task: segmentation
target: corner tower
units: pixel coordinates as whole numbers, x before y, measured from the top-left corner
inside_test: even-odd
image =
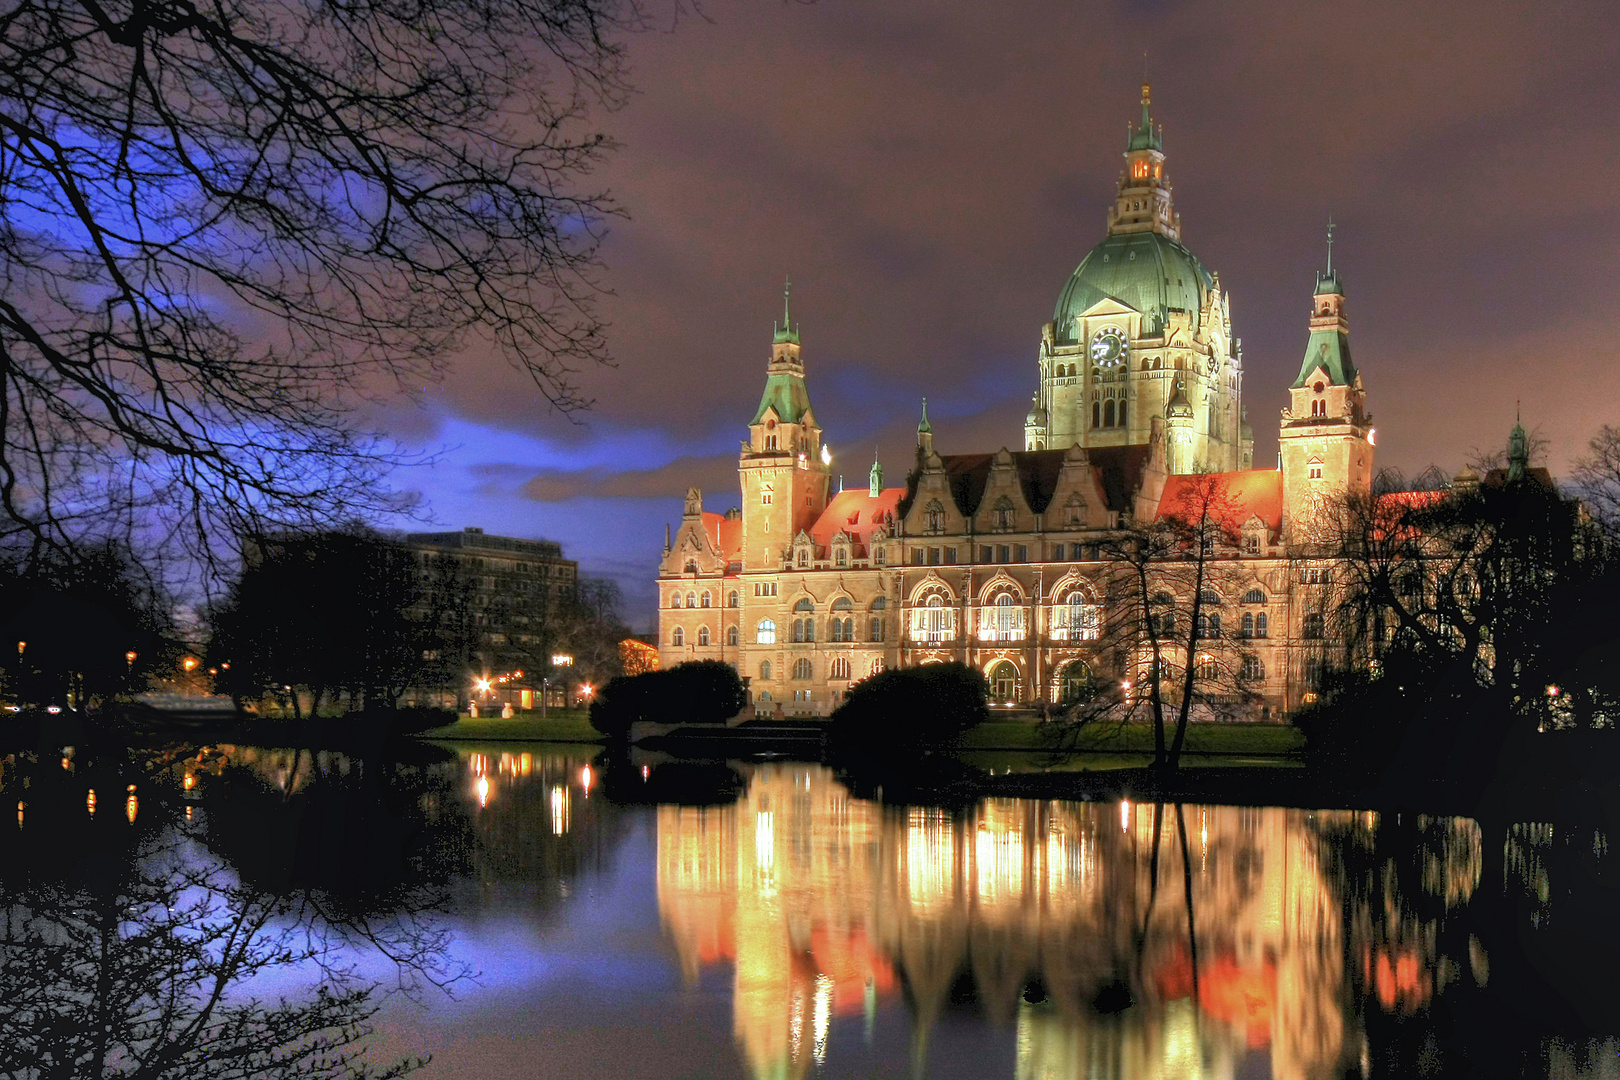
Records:
[[[1286,527],[1291,543],[1311,543],[1313,527],[1323,520],[1322,512],[1336,499],[1348,492],[1366,493],[1372,486],[1375,438],[1361,377],[1351,358],[1344,291],[1331,262],[1331,225],[1327,270],[1317,274],[1310,325],[1310,334],[1299,373],[1290,390],[1290,406],[1281,413],[1280,436]]]
[[[1151,442],[1154,419],[1168,419],[1173,399],[1186,437],[1182,468],[1237,469],[1243,462],[1241,357],[1231,332],[1229,302],[1218,280],[1181,242],[1181,224],[1165,165],[1163,131],[1152,122],[1150,86],[1143,84],[1140,120],[1131,124],[1114,203],[1107,212],[1107,236],[1087,254],[1061,291],[1052,321],[1043,327],[1038,355],[1038,384],[1026,422],[1026,449],[1145,447]]]
[[[789,288],[785,286],[783,322],[774,331],[765,387],[755,416],[749,425],[749,438],[741,446],[739,472],[743,504],[742,550],[745,570],[778,569],[795,536],[815,522],[827,505],[830,487],[829,459],[808,397],[799,332],[790,319]]]

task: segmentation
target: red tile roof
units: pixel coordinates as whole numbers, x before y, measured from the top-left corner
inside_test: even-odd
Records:
[[[711,544],[729,561],[741,560],[742,522],[740,518],[730,518],[720,513],[703,512],[702,522]]]
[[[906,492],[905,488],[884,488],[876,498],[871,497],[868,488],[852,488],[836,494],[811,529],[811,535],[818,549],[827,547],[838,532],[843,531],[856,540],[858,549],[865,549],[870,533],[880,524],[891,523],[897,507]]]
[[[1281,528],[1283,513],[1282,471],[1274,469],[1258,469],[1209,474],[1174,475],[1167,478],[1156,514],[1158,520],[1182,516],[1188,509],[1188,501],[1200,499],[1198,484],[1212,480],[1220,486],[1209,508],[1221,517],[1223,526],[1236,533],[1253,516],[1259,516],[1273,533]]]

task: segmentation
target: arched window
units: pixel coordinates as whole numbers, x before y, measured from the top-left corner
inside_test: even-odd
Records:
[[[689,574],[693,574],[697,573],[698,567],[696,561],[690,559],[685,563],[684,572]]]
[[[1322,688],[1324,667],[1321,657],[1309,657],[1305,660],[1304,669],[1304,680],[1307,688],[1312,691],[1318,691]]]
[[[1111,427],[1115,426],[1115,404],[1113,400],[1108,400],[1103,405],[1103,427]]]
[[[920,610],[915,613],[914,636],[928,644],[937,644],[954,638],[954,611],[946,606],[943,597],[937,593],[928,597]]]
[[[670,607],[676,609],[682,608],[682,598],[681,594],[677,592],[672,594],[670,598]]]
[[[833,659],[830,669],[830,679],[846,680],[850,678],[850,662],[848,657],[840,656]]]
[[[728,606],[731,608],[738,608],[740,605],[740,597],[738,591],[734,590],[728,594]]]
[[[871,610],[876,611],[885,610],[887,605],[886,597],[879,596],[872,601]]]
[[[989,678],[992,701],[999,704],[1011,704],[1019,699],[1019,678],[1017,669],[1011,662],[1001,661],[992,667]]]
[[[1264,638],[1268,637],[1268,617],[1265,612],[1257,613],[1255,625],[1255,637],[1260,638]]]
[[[697,606],[695,593],[691,592],[687,592],[685,599],[685,606],[688,608],[694,608]]]
[[[700,607],[705,608],[709,608],[711,605],[711,595],[709,591],[706,590],[701,593],[700,600]]]
[[[677,646],[683,646],[685,642],[684,629],[678,626],[673,629],[671,640],[672,645]]]
[[[812,661],[807,657],[800,657],[794,662],[793,673],[793,678],[797,680],[807,680],[812,678]]]
[[[1206,606],[1217,606],[1221,604],[1220,596],[1213,590],[1206,589],[1201,591],[1200,596],[1201,605]]]
[[[1096,639],[1100,633],[1100,609],[1089,602],[1087,596],[1076,589],[1056,608],[1054,634],[1055,639],[1074,641]]]
[[[1302,636],[1306,639],[1322,639],[1324,635],[1324,619],[1321,613],[1308,613],[1303,618]]]
[[[1170,594],[1161,592],[1155,595],[1152,600],[1157,635],[1161,638],[1173,637],[1176,632],[1176,622],[1174,604],[1174,599]]]
[[[1094,400],[1092,403],[1092,427],[1097,428],[1101,426],[1100,402]]]
[[[1265,666],[1261,659],[1254,655],[1248,655],[1243,658],[1240,671],[1241,678],[1246,681],[1258,681],[1265,679]]]
[[[1263,604],[1267,602],[1265,594],[1262,590],[1256,588],[1250,590],[1245,593],[1242,599],[1242,603],[1247,604]]]
[[[727,644],[730,646],[737,646],[739,643],[739,629],[735,626],[730,626],[727,631]]]
[[[1074,661],[1063,668],[1058,685],[1058,702],[1064,704],[1072,704],[1089,700],[1094,694],[1091,670],[1083,661]]]
[[[870,670],[870,675],[876,675],[885,670],[885,660],[880,657],[873,660]]]
[[[1247,639],[1253,637],[1255,625],[1254,613],[1250,612],[1246,612],[1242,617],[1240,632],[1240,637]]]
[[[942,503],[937,499],[931,501],[925,509],[924,520],[924,528],[926,534],[943,534],[945,522],[945,511]]]
[[[847,597],[840,597],[831,604],[831,610],[834,612],[842,612],[852,610],[852,601]]]
[[[1127,404],[1123,399],[1118,404],[1117,426],[1126,426],[1126,412]]]
[[[797,553],[796,559],[798,567],[807,567],[809,562],[809,551],[804,548],[800,548]]]
[[[982,626],[981,637],[987,640],[1000,641],[1011,641],[1020,640],[1023,635],[1023,612],[1017,598],[1010,593],[1003,593],[996,597],[991,610],[985,613],[986,619]]]
[[[847,567],[849,559],[847,549],[840,547],[835,554],[835,565],[838,567]]]
[[[708,626],[703,626],[698,629],[697,642],[698,646],[708,646],[710,643],[710,632]]]
[[[756,628],[756,642],[760,644],[776,644],[776,627],[773,620],[767,618],[759,621]]]
[[[1212,654],[1204,653],[1199,655],[1195,671],[1195,677],[1199,680],[1207,682],[1215,680],[1220,672],[1219,666]]]
[[[869,621],[869,640],[873,642],[880,642],[884,641],[885,628],[885,620],[879,616],[873,616]]]
[[[807,597],[802,597],[794,605],[793,610],[795,613],[814,612],[814,602]]]
[[[759,666],[759,677],[760,681],[770,681],[772,677],[772,668],[770,660],[763,660]]]

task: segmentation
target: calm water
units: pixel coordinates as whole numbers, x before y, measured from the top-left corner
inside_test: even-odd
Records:
[[[0,779],[27,804],[0,870],[13,909],[42,887],[98,895],[79,859],[54,856],[66,845],[132,868],[108,893],[133,912],[139,901],[126,876],[208,865],[225,875],[233,903],[280,898],[267,927],[306,932],[310,896],[340,932],[315,959],[254,971],[251,992],[306,1002],[337,960],[355,977],[413,989],[383,996],[368,1049],[376,1059],[431,1053],[426,1077],[1067,1077],[1620,1076],[1618,872],[1603,828],[1593,824],[1504,822],[1359,811],[992,799],[955,811],[864,802],[819,766],[780,763],[701,768],[649,761],[611,767],[566,747],[426,752],[416,761],[367,762],[337,755],[227,747],[120,763],[11,757]],[[7,952],[0,997],[0,1043],[45,1047],[38,1016],[8,1005],[33,975]],[[147,805],[129,805],[122,794],[133,776]],[[87,810],[88,785],[102,785],[98,813]]]

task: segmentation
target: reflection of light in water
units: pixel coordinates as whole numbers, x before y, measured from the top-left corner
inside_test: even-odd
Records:
[[[554,785],[551,790],[550,798],[551,814],[551,826],[553,835],[561,836],[568,832],[570,825],[570,799],[568,789],[561,785]]]
[[[126,801],[126,816],[131,825],[135,822],[138,810],[138,800],[135,794],[130,794]]]
[[[70,758],[64,756],[61,760],[61,766],[64,771],[71,771],[72,767],[72,763]]]
[[[1054,897],[1062,897],[1068,892],[1070,884],[1070,872],[1067,839],[1054,824],[1048,834],[1046,858],[1047,881],[1046,886],[1048,894]]]
[[[650,775],[650,767],[643,764],[641,771],[641,775],[644,781],[648,779]]]
[[[775,848],[774,835],[774,814],[770,811],[761,811],[756,814],[755,853],[759,891],[761,896],[770,896],[775,892],[774,853]]]
[[[94,789],[89,789],[87,800],[87,807],[88,811],[91,816],[95,815],[96,805],[96,794]]]
[[[796,986],[792,992],[791,999],[789,1028],[790,1034],[790,1053],[793,1058],[798,1058],[801,1053],[805,1015],[805,997],[802,987]]]
[[[490,789],[490,783],[488,777],[480,775],[478,778],[475,786],[478,794],[479,802],[481,808],[487,807]]]
[[[193,807],[188,804],[185,808],[185,818],[188,822],[193,820]]]
[[[1023,833],[1014,827],[1004,826],[999,830],[989,823],[981,823],[976,838],[977,888],[980,899],[986,901],[1020,896],[1023,891]]]
[[[1128,832],[1129,826],[1131,807],[1129,800],[1121,800],[1120,807],[1122,832]]]
[[[189,791],[193,790],[196,784],[196,779],[193,774],[189,773],[184,775],[183,786],[184,790]]]
[[[17,805],[17,820],[19,829],[23,826],[24,818],[25,804],[23,801],[19,801]]]
[[[522,752],[519,757],[519,771],[521,775],[526,776],[530,775],[532,769],[533,759],[531,752]]]
[[[588,799],[594,778],[593,773],[589,765],[586,765],[581,768],[580,775],[580,783],[584,794]]]
[[[953,834],[949,822],[942,811],[912,808],[909,813],[907,829],[907,874],[908,896],[914,904],[924,907],[949,899],[952,893],[954,861]]]
[[[816,978],[812,1020],[813,1046],[814,1060],[819,1064],[825,1063],[832,1007],[833,980],[825,974],[818,974]]]

